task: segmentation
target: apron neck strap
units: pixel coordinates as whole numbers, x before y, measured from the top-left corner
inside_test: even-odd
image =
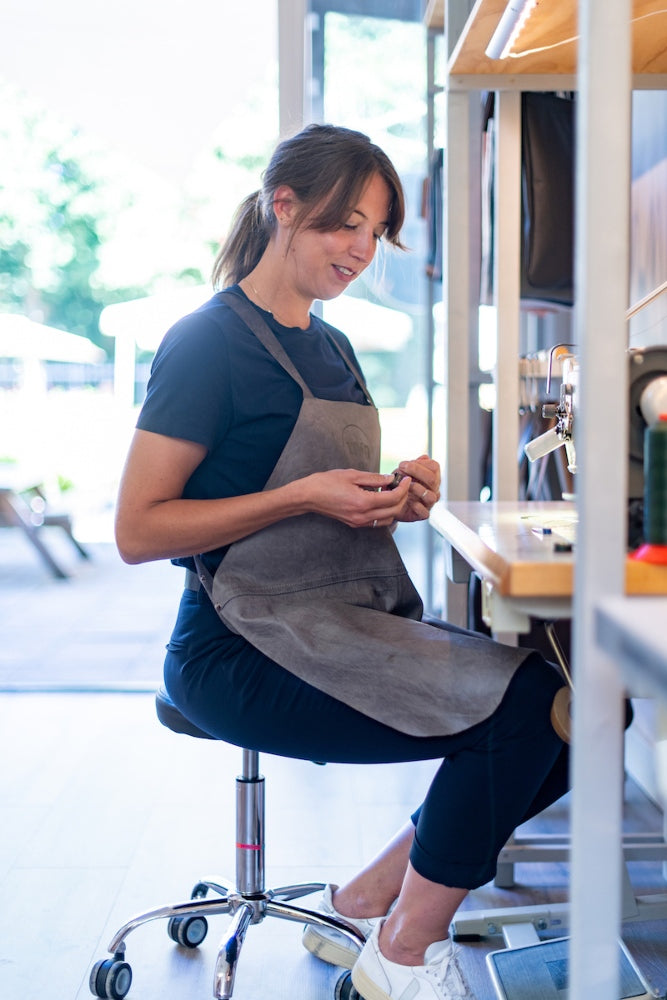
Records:
[[[251,330],[270,354],[297,383],[301,388],[305,397],[313,398],[313,394],[287,354],[272,330],[247,299],[228,290],[218,293]],[[356,379],[370,405],[375,406],[361,373],[342,348],[331,332],[327,329],[326,334],[330,342],[342,359],[346,366]]]
[[[268,325],[247,300],[228,290],[220,293],[224,300],[237,314],[251,330],[270,354],[300,386],[305,397],[313,398],[313,394],[306,384],[275,335]]]
[[[326,333],[329,340],[343,360],[349,371],[353,374],[364,394],[370,406],[375,405],[362,374],[345,352],[334,335],[328,329]]]

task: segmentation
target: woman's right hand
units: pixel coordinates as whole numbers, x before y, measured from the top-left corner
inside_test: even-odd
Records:
[[[308,510],[333,518],[353,528],[375,526],[390,526],[402,513],[407,503],[411,480],[409,476],[404,477],[396,487],[389,489],[395,476],[367,472],[351,469],[315,473],[290,485],[303,491]]]

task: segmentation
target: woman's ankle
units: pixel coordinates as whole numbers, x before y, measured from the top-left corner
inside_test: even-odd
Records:
[[[380,951],[384,958],[393,963],[404,966],[424,966],[424,956],[426,949],[431,942],[425,942],[423,949],[421,943],[417,945],[413,942],[408,943],[389,927],[386,920],[381,927],[378,939]]]
[[[357,919],[370,919],[385,916],[389,906],[385,908],[382,902],[364,894],[343,887],[332,889],[332,902],[337,912],[342,916]]]

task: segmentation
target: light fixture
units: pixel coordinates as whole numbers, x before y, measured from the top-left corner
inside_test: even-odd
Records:
[[[503,59],[507,58],[516,39],[533,9],[539,0],[509,0],[505,10],[485,51],[486,56],[492,59]]]

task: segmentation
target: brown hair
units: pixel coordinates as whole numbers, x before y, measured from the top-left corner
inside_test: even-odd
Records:
[[[386,181],[391,193],[389,220],[383,238],[393,246],[405,249],[400,240],[400,231],[405,217],[405,201],[400,179],[388,156],[363,133],[338,126],[313,124],[278,145],[264,174],[262,189],[248,196],[239,206],[230,231],[215,260],[212,275],[213,286],[217,289],[239,281],[253,270],[267,246],[276,223],[273,207],[275,193],[282,184],[291,187],[300,202],[295,222],[295,232],[316,208],[316,214],[309,221],[308,228],[323,231],[332,231],[344,225],[371,177],[377,173]]]

